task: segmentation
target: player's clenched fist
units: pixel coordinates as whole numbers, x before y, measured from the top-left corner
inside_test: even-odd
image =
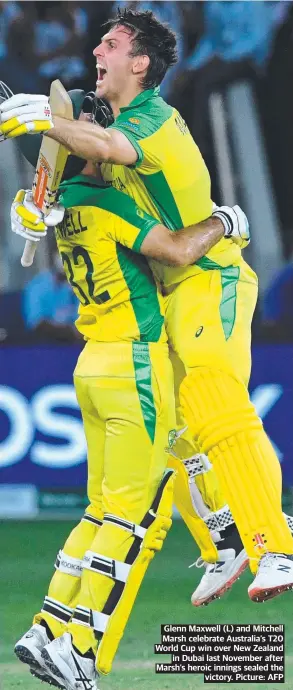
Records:
[[[31,190],[21,190],[18,191],[12,204],[11,211],[11,228],[13,232],[22,236],[27,240],[31,240],[37,242],[47,234],[47,227],[55,226],[62,221],[64,214],[64,207],[56,203],[46,217],[33,203]]]
[[[249,222],[245,214],[238,205],[232,207],[224,206],[219,207],[214,204],[212,215],[218,217],[222,222],[224,226],[224,237],[231,240],[243,249],[249,244],[250,240]]]
[[[48,97],[43,95],[17,94],[0,104],[0,133],[6,138],[13,138],[28,133],[32,134],[39,132],[44,133],[53,127],[52,115]]]

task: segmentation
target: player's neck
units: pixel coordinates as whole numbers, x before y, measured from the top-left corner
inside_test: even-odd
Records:
[[[110,104],[112,108],[115,119],[119,114],[121,108],[126,107],[142,92],[141,86],[137,85],[130,84],[124,91],[111,99]]]

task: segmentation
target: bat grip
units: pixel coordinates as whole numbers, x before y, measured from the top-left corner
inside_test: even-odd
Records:
[[[23,253],[21,259],[21,265],[24,267],[28,267],[32,265],[34,260],[35,250],[36,252],[37,243],[36,241],[28,240],[26,240],[26,241]]]

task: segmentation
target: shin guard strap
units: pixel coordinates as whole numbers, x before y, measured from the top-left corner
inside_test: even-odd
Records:
[[[90,627],[91,625],[91,609],[78,605],[77,605],[74,611],[71,621],[72,623],[80,625],[84,627]]]
[[[71,622],[73,623],[85,627],[94,629],[94,633],[103,634],[108,624],[109,616],[101,612],[93,610],[89,608],[78,605],[75,610]]]
[[[134,536],[139,537],[141,540],[145,537],[146,529],[141,526],[126,520],[115,515],[106,513],[103,521],[105,523],[110,523],[119,527],[129,532]]]
[[[46,596],[42,607],[41,612],[48,613],[57,620],[62,623],[69,623],[73,612],[73,609],[50,597]]]
[[[94,572],[104,575],[118,581],[125,583],[127,579],[130,569],[130,565],[118,560],[112,559],[103,555],[95,553],[91,551],[86,551],[83,561],[83,567]]]
[[[68,555],[63,551],[59,550],[56,558],[55,565],[54,564],[55,569],[66,574],[77,577],[81,577],[83,568],[82,565],[82,559],[75,558]]]
[[[95,633],[104,633],[106,629],[109,619],[109,615],[108,615],[104,613],[92,610],[91,612],[91,616],[92,626],[94,630]]]
[[[189,479],[190,483],[195,478],[193,477],[207,473],[212,467],[212,466],[207,457],[203,454],[195,454],[189,458],[182,460],[188,474]]]
[[[103,521],[93,516],[88,513],[84,513],[82,520],[85,521],[89,522],[97,526],[101,526],[103,523]]]
[[[219,511],[212,512],[207,516],[203,518],[210,531],[219,531],[223,530],[230,525],[234,524],[234,520],[231,512],[228,505],[225,506],[218,510]]]

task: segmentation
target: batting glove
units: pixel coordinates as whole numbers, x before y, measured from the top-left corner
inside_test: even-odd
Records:
[[[41,132],[45,133],[53,127],[52,115],[48,97],[43,95],[20,94],[16,94],[0,104],[0,134],[7,138],[13,138],[28,133],[32,134]]]
[[[46,217],[34,204],[31,190],[19,190],[16,195],[11,208],[11,227],[12,231],[28,240],[37,242],[47,234],[47,227],[54,227],[63,220],[65,210],[64,207],[56,203]]]
[[[224,226],[224,238],[230,239],[242,249],[248,245],[250,241],[250,233],[248,220],[245,214],[238,205],[232,207],[224,206],[219,207],[214,204],[212,215],[219,218],[222,222]]]

